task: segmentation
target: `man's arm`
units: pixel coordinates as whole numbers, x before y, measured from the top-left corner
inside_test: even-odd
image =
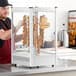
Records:
[[[23,22],[21,20],[18,24],[18,26],[16,27],[13,26],[13,30],[12,31],[15,35],[15,38],[16,42],[20,41],[22,39],[22,35],[16,35],[16,31],[17,33],[18,31],[21,26],[22,24],[23,26]],[[11,38],[11,30],[12,29],[5,31],[2,29],[0,31],[0,39],[5,40],[7,40]]]
[[[5,31],[0,30],[0,39],[5,40],[7,40],[11,38],[11,30]]]
[[[15,38],[15,42],[18,42],[22,40],[22,34],[18,35],[16,35]]]
[[[17,25],[18,26],[14,27],[14,31],[15,37],[15,42],[20,42],[18,41],[22,40],[22,34],[18,35],[16,35],[16,34],[20,28],[21,28],[24,23],[22,20],[20,20]]]
[[[23,23],[23,21],[21,19],[16,26],[15,28],[15,32],[19,32],[17,31],[22,27]]]

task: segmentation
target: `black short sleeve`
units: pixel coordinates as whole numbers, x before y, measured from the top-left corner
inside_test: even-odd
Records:
[[[0,29],[8,30],[11,29],[11,19],[9,18],[4,19],[6,20],[0,20]],[[5,40],[0,39],[0,49],[2,47],[5,41]]]

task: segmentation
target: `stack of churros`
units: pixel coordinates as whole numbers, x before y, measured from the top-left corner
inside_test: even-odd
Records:
[[[23,18],[23,45],[25,45],[29,46],[29,16],[24,15]]]
[[[42,16],[40,16],[40,47],[44,47],[43,43],[44,45],[44,30],[49,27],[49,25],[47,17],[44,15]]]
[[[40,48],[43,47],[44,41],[44,30],[49,27],[49,23],[47,22],[47,18],[44,16],[40,16],[40,23],[38,25],[38,18],[39,17],[35,16],[33,18],[33,36],[34,40],[33,38],[34,41],[33,41],[35,49],[36,49],[38,55],[39,53],[40,55]],[[29,27],[30,29],[29,24],[29,16],[25,15],[23,17],[23,45],[25,45],[29,46],[29,38],[30,40],[29,33]],[[38,31],[39,29],[40,31],[41,32]],[[39,28],[39,26],[40,26],[40,27]]]

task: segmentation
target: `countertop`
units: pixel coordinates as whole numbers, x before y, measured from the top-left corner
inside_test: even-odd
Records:
[[[16,67],[9,65],[5,64],[7,65],[0,65],[0,76],[11,76],[24,75],[30,74],[34,74],[38,73],[36,74],[41,73],[48,73],[55,72],[68,71],[72,71],[70,70],[74,71],[73,70],[75,71],[76,69],[75,65],[74,67],[53,67],[55,68],[50,67],[46,67],[34,68],[28,69],[30,68],[22,67]]]
[[[17,75],[26,75],[26,74],[30,74],[31,75],[31,74],[38,74],[38,73],[52,73],[52,72],[61,72],[61,71],[63,72],[63,71],[73,71],[73,70],[76,71],[76,66],[70,66],[70,67],[67,67],[67,66],[64,67],[64,66],[59,66],[59,67],[39,67],[39,68],[31,68],[31,69],[24,67],[21,66],[21,67],[17,67],[7,64],[6,65],[0,65],[0,76],[17,76]],[[60,55],[62,56],[61,54],[64,54],[62,53],[63,51],[61,51],[57,53],[59,54],[59,57]],[[68,54],[70,54],[70,52]],[[62,49],[62,48],[61,48]],[[64,49],[63,50],[64,50]],[[46,51],[45,51],[46,52]],[[65,51],[64,51],[65,52]]]

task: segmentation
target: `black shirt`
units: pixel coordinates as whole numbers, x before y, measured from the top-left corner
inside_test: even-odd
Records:
[[[6,31],[7,30],[11,29],[11,22],[10,18],[7,17],[5,20],[0,20],[0,29],[2,29]],[[0,49],[2,47],[5,41],[5,40],[0,39]]]

